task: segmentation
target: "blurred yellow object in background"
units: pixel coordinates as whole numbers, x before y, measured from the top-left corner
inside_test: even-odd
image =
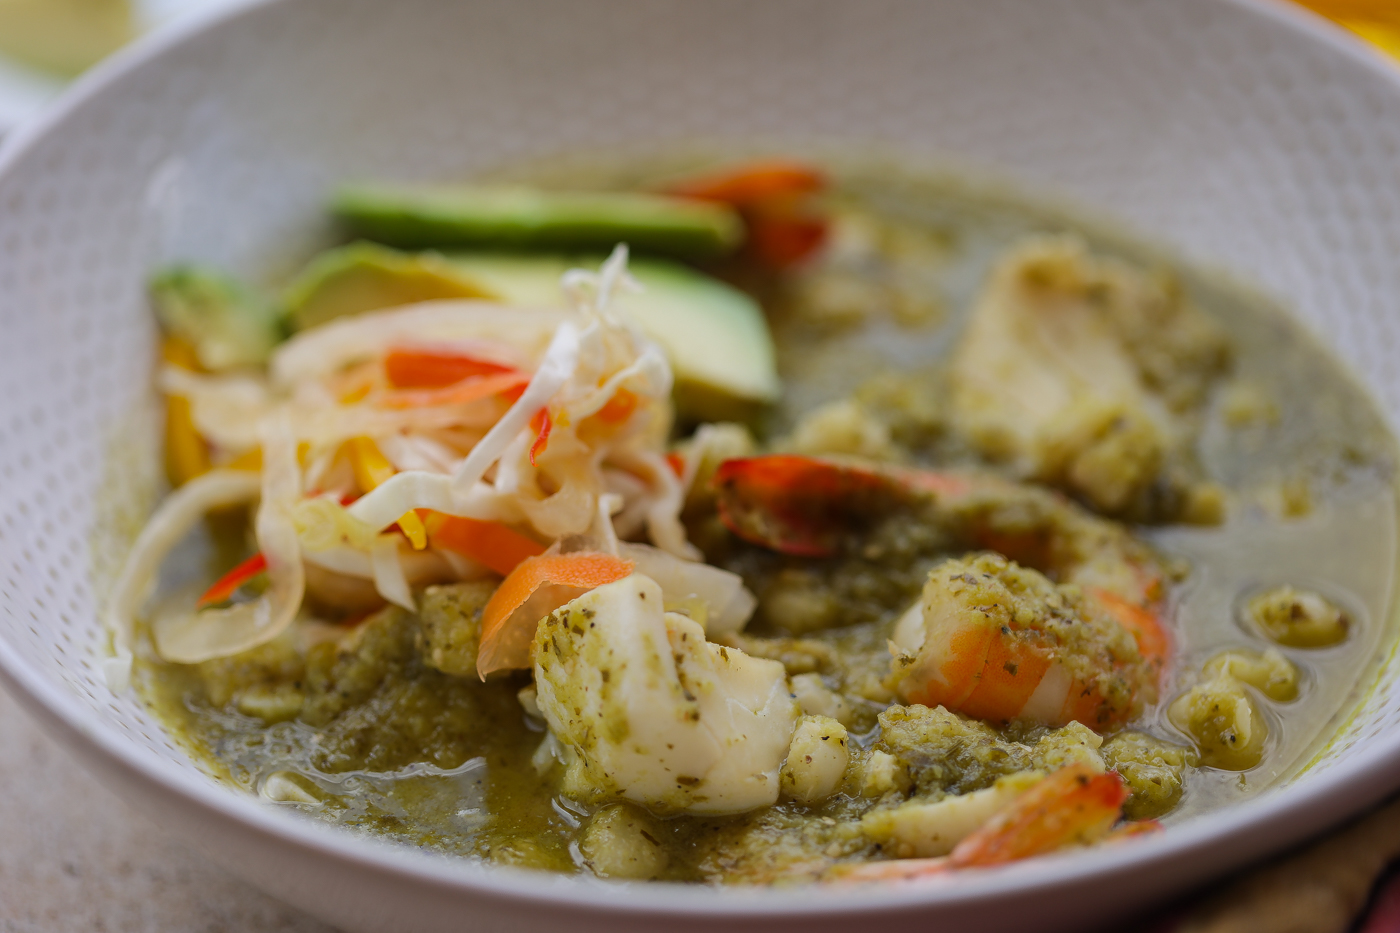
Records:
[[[1400,0],[1299,0],[1303,5],[1347,28],[1392,55],[1400,59]]]
[[[0,0],[0,52],[26,64],[63,75],[75,75],[132,39],[136,33],[136,20],[130,0]]]

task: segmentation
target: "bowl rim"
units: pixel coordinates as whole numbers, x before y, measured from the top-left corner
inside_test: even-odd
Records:
[[[897,886],[746,888],[660,882],[613,882],[488,865],[385,842],[270,807],[253,796],[219,786],[121,737],[61,686],[30,669],[16,650],[0,635],[0,681],[33,716],[57,729],[56,736],[74,751],[95,753],[101,762],[230,823],[240,824],[305,854],[454,894],[466,894],[507,906],[583,909],[598,914],[739,919],[885,913],[929,908],[967,907],[1006,895],[1033,896],[1086,883],[1104,884],[1155,868],[1177,880],[1155,886],[1159,896],[1298,841],[1364,809],[1400,787],[1400,734],[1365,744],[1324,773],[1284,787],[1271,788],[1239,804],[1197,816],[1127,847],[1096,848],[1048,856],[991,869],[958,873],[956,886],[941,879]],[[0,178],[4,178],[45,138],[132,73],[157,65],[167,52],[208,33],[292,0],[244,0],[237,4],[197,14],[121,50],[79,78],[43,115],[19,128],[0,144]],[[1241,10],[1331,49],[1400,90],[1400,67],[1325,17],[1285,0],[1200,0]],[[1234,847],[1211,845],[1232,838]]]

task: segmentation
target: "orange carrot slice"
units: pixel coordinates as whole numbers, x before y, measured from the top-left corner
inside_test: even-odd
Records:
[[[505,579],[484,608],[477,671],[482,678],[496,670],[526,668],[530,666],[529,648],[540,619],[582,592],[622,579],[632,572],[633,562],[598,552],[577,552],[568,554],[534,556],[522,561]],[[527,607],[536,592],[547,586],[560,587],[550,605],[536,601]]]
[[[508,575],[523,562],[544,552],[544,546],[500,522],[478,520],[435,513],[431,513],[427,523],[431,541],[435,547],[450,550],[469,558],[504,576]]]
[[[199,599],[196,606],[201,608],[226,601],[243,585],[266,570],[267,564],[265,556],[260,551],[236,566],[212,585]]]

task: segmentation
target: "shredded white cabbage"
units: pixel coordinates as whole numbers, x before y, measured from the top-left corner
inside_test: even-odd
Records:
[[[412,608],[412,586],[449,572],[462,579],[485,573],[480,564],[454,552],[410,549],[395,524],[413,510],[506,524],[549,542],[597,531],[610,552],[622,547],[616,532],[631,537],[644,531],[660,550],[646,558],[686,593],[705,602],[710,624],[725,632],[748,618],[730,574],[672,567],[699,558],[679,520],[685,490],[664,457],[671,416],[672,374],[662,350],[608,308],[616,291],[640,288],[627,273],[627,249],[620,245],[597,272],[571,270],[562,281],[573,311],[538,311],[482,301],[434,301],[335,320],[296,335],[273,354],[267,376],[209,376],[167,367],[159,379],[165,392],[189,398],[194,425],[222,458],[262,448],[262,475],[218,470],[172,494],[137,543],[109,611],[119,657],[112,666],[115,684],[129,666],[131,625],[164,554],[213,506],[263,496],[254,529],[268,566],[269,588],[260,598],[219,609],[165,613],[153,626],[157,650],[169,661],[193,662],[246,650],[275,636],[297,616],[305,587],[303,562],[315,568],[318,581],[370,580],[384,600]],[[452,354],[495,365],[450,387],[422,389],[396,386],[383,360],[392,349]],[[355,438],[370,439],[393,474],[368,481]]]
[[[524,393],[469,454],[453,475],[454,488],[465,491],[471,489],[485,474],[488,468],[499,458],[506,447],[528,425],[538,411],[546,405],[574,374],[577,367],[579,350],[583,338],[574,322],[566,321],[560,324],[544,357]]]

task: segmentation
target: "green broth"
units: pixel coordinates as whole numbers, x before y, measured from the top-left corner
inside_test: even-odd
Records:
[[[1012,193],[855,161],[836,162],[833,203],[899,229],[925,261],[890,310],[858,321],[821,319],[803,313],[800,287],[748,282],[770,310],[785,395],[761,427],[772,435],[788,431],[806,411],[854,392],[874,376],[896,372],[936,383],[938,371],[996,257],[1027,234],[1075,230],[1099,250],[1151,268],[1171,269],[1197,304],[1226,328],[1236,350],[1230,384],[1268,400],[1272,414],[1238,425],[1218,391],[1203,426],[1199,454],[1205,475],[1228,489],[1233,507],[1222,526],[1144,528],[1146,538],[1190,571],[1173,595],[1178,654],[1162,696],[1169,698],[1191,684],[1205,658],[1224,647],[1268,647],[1239,617],[1242,599],[1264,587],[1286,583],[1317,589],[1347,609],[1355,623],[1347,640],[1333,648],[1284,651],[1304,673],[1300,698],[1288,704],[1263,703],[1272,731],[1264,763],[1246,773],[1191,768],[1175,820],[1237,801],[1295,773],[1357,703],[1373,660],[1391,643],[1397,536],[1393,440],[1373,402],[1337,361],[1273,303],[1220,277],[1187,269],[1124,235]],[[169,730],[204,768],[237,786],[324,820],[449,853],[567,872],[583,870],[576,842],[586,811],[556,796],[536,759],[544,735],[516,699],[528,676],[484,683],[449,677],[408,658],[362,702],[363,736],[328,766],[325,732],[297,719],[273,725],[209,704],[194,670],[153,660],[148,648],[138,668],[138,687]],[[860,807],[841,795],[813,809],[783,805],[728,818],[679,817],[663,821],[663,843],[670,855],[667,879],[769,881],[779,877],[753,867],[753,852],[769,845],[795,864],[815,850],[859,858],[870,850],[848,830]],[[797,634],[841,656],[846,684],[878,682],[891,624],[916,593],[929,565],[951,552],[933,540],[912,544],[902,567],[871,583],[859,568],[818,565],[816,573],[848,579],[833,627],[808,633],[787,632],[760,617],[750,631],[776,640]],[[653,162],[545,165],[511,170],[515,178],[621,187],[668,176],[696,163],[681,157]],[[761,592],[785,564],[771,556],[730,547],[727,560]],[[966,463],[970,455],[934,433],[910,449],[929,464]],[[855,742],[870,744],[881,702],[857,699]],[[1165,701],[1133,726],[1179,743],[1186,740],[1165,721]],[[286,779],[312,802],[298,802]]]

